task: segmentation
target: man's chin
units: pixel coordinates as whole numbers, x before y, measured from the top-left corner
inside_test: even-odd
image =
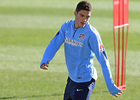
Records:
[[[85,25],[80,25],[80,27],[84,27],[86,25],[84,24]]]

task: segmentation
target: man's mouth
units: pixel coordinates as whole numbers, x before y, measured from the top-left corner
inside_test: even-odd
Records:
[[[85,22],[81,22],[81,25],[85,25]]]

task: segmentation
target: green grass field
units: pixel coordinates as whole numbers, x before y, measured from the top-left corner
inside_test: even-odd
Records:
[[[67,77],[68,74],[65,62],[63,46],[59,50],[54,58],[50,63],[50,66],[48,71],[41,70],[39,67],[42,57],[46,47],[65,21],[74,19],[74,14],[73,14],[75,7],[79,0],[0,0],[0,100],[62,100]],[[98,74],[98,79],[94,90],[91,96],[90,100],[139,100],[140,96],[140,67],[139,69],[140,61],[140,39],[139,41],[140,34],[139,30],[140,22],[140,8],[139,10],[140,0],[129,0],[129,25],[129,37],[128,46],[127,59],[126,82],[127,88],[119,98],[112,97],[107,89],[102,73],[101,68],[95,57],[95,62],[94,66],[96,67]],[[113,30],[113,0],[88,0],[92,3],[93,9],[93,13],[90,22],[100,33],[108,55],[110,62],[112,74],[114,79],[114,64]]]

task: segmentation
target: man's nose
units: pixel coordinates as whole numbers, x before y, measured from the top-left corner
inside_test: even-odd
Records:
[[[85,22],[88,20],[85,18],[82,20]]]

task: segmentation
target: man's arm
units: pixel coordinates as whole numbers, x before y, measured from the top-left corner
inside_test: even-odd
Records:
[[[103,73],[105,81],[109,91],[110,91],[111,94],[117,97],[122,93],[120,89],[118,88],[117,87],[114,83],[114,80],[113,82],[112,77],[110,69],[110,65],[106,54],[105,49],[102,43],[99,33],[95,34],[91,36],[90,37],[89,42],[90,40],[90,45],[92,49],[96,56],[96,57],[100,64],[102,68]]]
[[[42,60],[40,64],[40,68],[43,69],[47,70],[47,68],[45,66],[49,67],[48,66],[49,62],[52,60],[56,53],[57,52],[64,41],[65,37],[64,32],[64,24],[63,24],[60,30],[56,35],[51,41],[47,47],[44,53]]]

